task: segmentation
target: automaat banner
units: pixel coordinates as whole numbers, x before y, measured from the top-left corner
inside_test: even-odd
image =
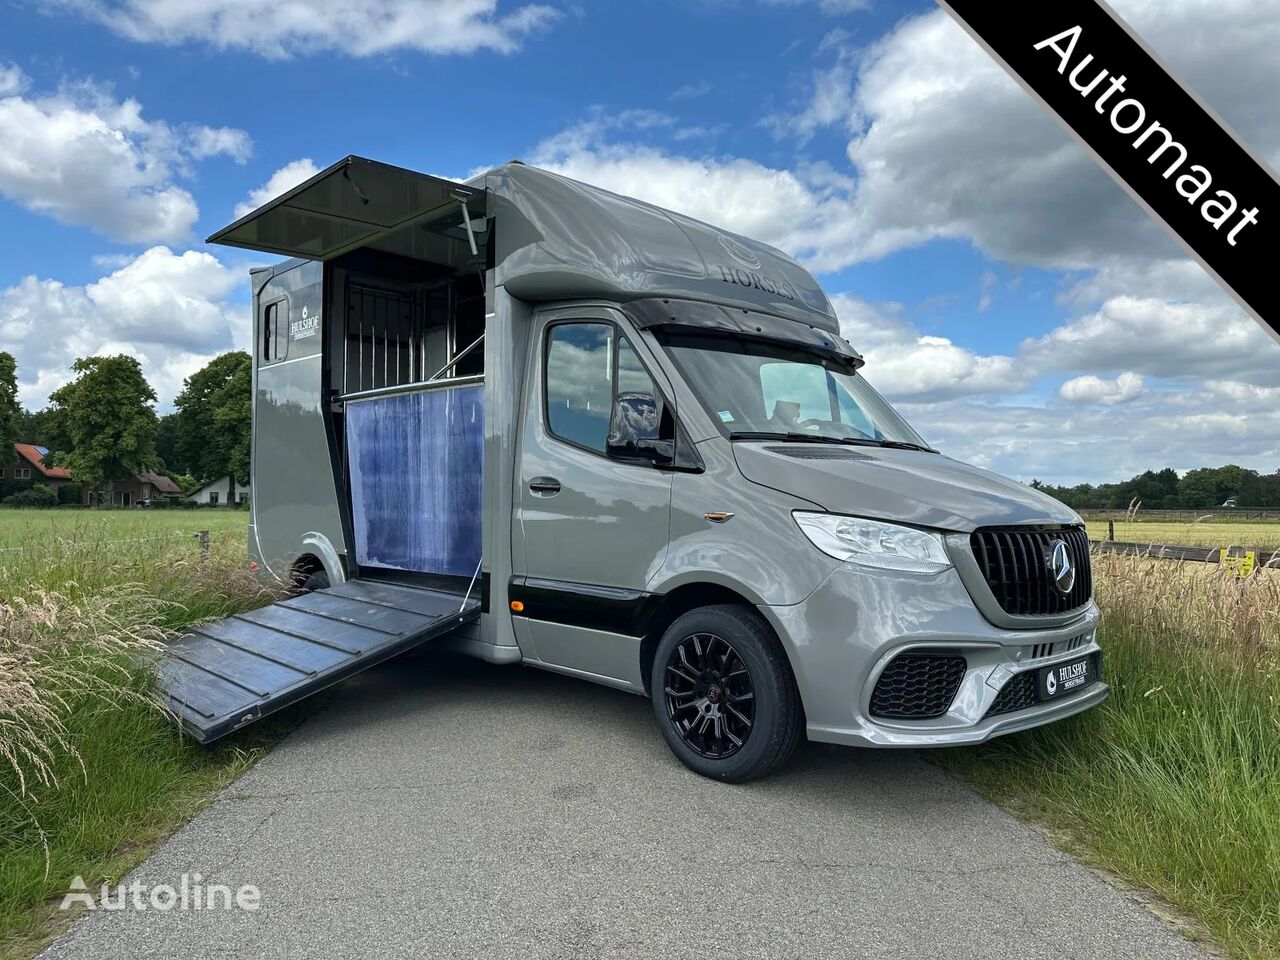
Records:
[[[1042,104],[1057,116],[1129,193],[1176,236],[1189,252],[1274,336],[1280,340],[1280,304],[1271,273],[1280,248],[1280,185],[1275,174],[1209,107],[1179,81],[1142,40],[1104,3],[1092,0],[1013,5],[980,0],[938,0],[943,7]]]

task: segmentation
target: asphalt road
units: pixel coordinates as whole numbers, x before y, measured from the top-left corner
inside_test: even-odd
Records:
[[[129,877],[150,884],[176,884],[183,872],[230,885],[255,884],[262,894],[258,911],[92,912],[49,948],[47,957],[308,958],[778,957],[971,958],[1202,958],[1206,954],[1008,815],[915,754],[805,745],[788,771],[767,781],[736,787],[709,782],[679,767],[653,726],[647,700],[543,672],[423,653],[402,658],[358,678]]]

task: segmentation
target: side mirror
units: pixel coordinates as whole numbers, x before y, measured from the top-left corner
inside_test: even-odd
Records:
[[[627,393],[619,395],[613,407],[606,447],[609,456],[624,460],[644,460],[659,464],[669,464],[675,460],[675,441],[660,439],[660,422],[658,405],[654,397],[646,393]]]

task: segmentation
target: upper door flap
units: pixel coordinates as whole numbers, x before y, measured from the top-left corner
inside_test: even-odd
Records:
[[[311,260],[327,260],[371,243],[385,235],[415,223],[427,223],[459,208],[461,200],[466,202],[470,219],[482,221],[486,215],[484,190],[351,155],[211,236],[207,241]]]

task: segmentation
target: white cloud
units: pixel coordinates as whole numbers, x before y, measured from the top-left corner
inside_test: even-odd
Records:
[[[854,89],[860,53],[849,42],[848,35],[840,30],[834,30],[819,45],[819,52],[835,51],[835,60],[833,64],[814,71],[812,77],[812,93],[806,106],[798,111],[770,114],[763,122],[778,139],[794,139],[802,144],[807,143],[818,129],[831,126],[843,127],[853,133],[860,121],[854,98]]]
[[[674,101],[681,100],[697,99],[706,96],[712,92],[713,86],[710,81],[702,80],[702,81],[687,83],[680,86],[670,94],[669,99]]]
[[[865,10],[871,6],[870,0],[816,0],[816,5],[822,13],[829,15],[836,15]],[[814,3],[814,0],[763,0],[767,5],[778,6],[800,6]]]
[[[27,87],[27,80],[21,69],[15,64],[0,65],[0,97],[7,96],[20,92]]]
[[[1028,384],[1027,372],[1012,357],[1000,355],[981,355],[955,344],[947,338],[922,334],[895,314],[892,305],[873,305],[848,294],[838,294],[830,298],[840,320],[842,333],[866,359],[864,373],[870,382],[892,399],[911,402],[937,402],[959,397],[1016,393]]]
[[[405,50],[434,54],[464,54],[482,50],[511,53],[529,36],[550,24],[559,14],[553,7],[541,3],[510,7],[509,12],[499,12],[497,0],[349,0],[340,4],[321,0],[293,0],[283,3],[249,3],[242,0],[55,0],[55,6],[82,14],[135,41],[174,45],[197,42],[223,49],[240,48],[268,58],[284,58],[330,51],[360,57]]]
[[[0,349],[15,354],[18,364],[20,398],[25,405],[39,407],[46,402],[49,392],[71,379],[70,364],[78,357],[122,352],[137,357],[165,406],[181,387],[182,380],[216,353],[248,345],[248,318],[226,302],[240,279],[209,253],[189,251],[179,254],[162,245],[147,250],[110,273],[83,287],[29,276],[0,292]]]
[[[227,155],[240,164],[246,163],[252,155],[253,150],[252,141],[246,132],[235,128],[199,126],[191,129],[189,151],[192,158],[197,160],[219,155]]]
[[[247,215],[254,210],[298,185],[320,172],[311,158],[300,158],[275,171],[267,181],[249,193],[247,201],[237,204],[232,219],[238,219]]]
[[[0,194],[32,211],[49,215],[63,223],[86,226],[107,237],[129,243],[173,242],[186,238],[199,213],[195,199],[175,181],[192,173],[192,162],[223,153],[243,162],[251,148],[247,134],[237,130],[199,126],[173,127],[163,121],[144,120],[140,104],[133,99],[119,100],[91,84],[68,85],[56,94],[32,97],[14,95],[0,100]]]
[[[1125,371],[1114,379],[1106,380],[1094,375],[1084,375],[1067,380],[1059,387],[1058,396],[1069,403],[1110,405],[1130,402],[1138,397],[1145,390],[1143,377],[1131,371]]]
[[[900,409],[925,438],[945,453],[1025,481],[1037,478],[1057,483],[1104,482],[1126,479],[1149,469],[1171,466],[1178,470],[1235,463],[1270,473],[1280,464],[1280,406],[1209,389],[1180,393],[1149,390],[1125,405],[1047,406],[962,400],[925,405],[901,404]]]
[[[609,135],[621,130],[633,134],[644,129],[667,126],[658,113],[631,111],[615,117],[597,117],[569,128],[537,145],[532,154],[532,162],[547,169],[673,210],[752,237],[793,252],[804,245],[807,234],[804,216],[823,204],[823,196],[833,189],[827,169],[814,167],[795,171],[772,168],[749,159],[681,156],[656,147],[635,143],[610,143]]]
[[[1075,318],[1042,337],[1024,342],[1022,354],[1039,370],[1096,371],[1131,371],[1146,375],[1187,381],[1208,377],[1238,380],[1264,386],[1280,384],[1280,347],[1223,293],[1202,302],[1177,302],[1154,297],[1119,295],[1105,300],[1098,309]]]

